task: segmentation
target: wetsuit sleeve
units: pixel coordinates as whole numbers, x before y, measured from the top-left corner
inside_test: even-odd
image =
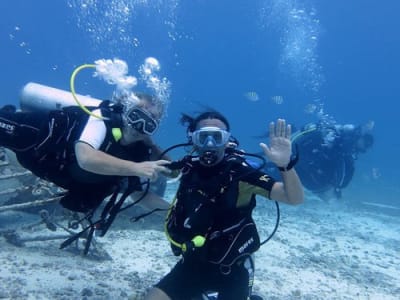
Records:
[[[105,124],[103,120],[92,116],[90,116],[86,124],[83,129],[82,133],[77,141],[83,142],[88,144],[94,148],[95,149],[100,149],[101,146],[105,139],[107,130]],[[101,111],[96,109],[93,113],[101,116]]]
[[[249,167],[243,167],[240,172],[244,175],[239,180],[239,195],[241,195],[245,198],[253,194],[259,195],[270,199],[270,193],[274,184],[275,184],[276,180],[267,174]]]

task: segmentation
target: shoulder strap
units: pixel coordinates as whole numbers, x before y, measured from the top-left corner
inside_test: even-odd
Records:
[[[123,126],[122,115],[121,117],[123,110],[123,106],[119,104],[115,104],[108,100],[106,100],[101,103],[98,108],[100,108],[103,116],[106,118],[105,123],[110,125],[113,128],[120,128]]]

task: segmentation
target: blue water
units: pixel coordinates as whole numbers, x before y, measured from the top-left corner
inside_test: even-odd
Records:
[[[324,116],[338,123],[362,124],[374,120],[375,145],[372,150],[361,156],[357,163],[353,189],[364,192],[363,196],[375,202],[397,204],[400,162],[398,158],[400,144],[396,134],[399,105],[400,86],[398,80],[400,44],[398,12],[400,8],[399,1],[390,0],[379,3],[367,0],[307,1],[284,0],[192,1],[167,0],[163,1],[127,0],[96,1],[82,0],[54,1],[15,0],[0,2],[0,46],[2,89],[1,104],[10,103],[18,104],[19,91],[25,83],[32,81],[68,90],[70,73],[79,65],[103,58],[120,58],[127,62],[133,75],[137,75],[137,70],[147,56],[157,57],[161,65],[160,76],[165,76],[172,84],[168,113],[156,138],[163,147],[185,141],[185,129],[177,125],[180,112],[192,113],[208,105],[223,112],[231,121],[233,132],[247,151],[258,151],[259,136],[265,134],[269,122],[281,116],[297,126],[319,119],[316,113],[322,107]],[[88,72],[79,76],[77,87],[80,93],[107,99],[111,96],[110,86],[91,77]],[[245,95],[257,95],[257,101]],[[312,112],[304,110],[311,107],[318,108]]]
[[[233,134],[241,141],[241,147],[250,152],[259,152],[258,142],[265,141],[268,123],[281,116],[297,127],[322,119],[339,124],[352,123],[358,125],[373,121],[374,147],[356,161],[356,171],[350,186],[343,191],[342,202],[350,205],[355,218],[336,216],[332,207],[308,197],[299,212],[283,206],[282,217],[292,216],[291,223],[284,223],[282,231],[287,232],[297,224],[296,218],[300,215],[302,220],[310,219],[311,225],[304,227],[309,240],[321,241],[322,248],[332,243],[336,249],[333,253],[310,249],[311,254],[333,256],[342,250],[342,255],[358,261],[350,248],[340,249],[331,235],[345,235],[349,245],[361,237],[360,248],[369,245],[359,256],[367,257],[371,253],[371,261],[366,260],[366,271],[372,260],[379,265],[386,252],[381,246],[394,255],[398,237],[372,229],[366,220],[356,224],[358,210],[369,208],[373,219],[384,228],[380,214],[400,216],[399,194],[400,190],[400,144],[397,131],[400,107],[399,60],[400,46],[400,2],[396,0],[377,1],[367,0],[208,0],[66,0],[62,1],[48,0],[2,0],[0,4],[0,72],[2,90],[0,105],[12,103],[18,105],[21,88],[30,81],[68,90],[70,75],[77,66],[101,59],[120,58],[128,63],[130,75],[138,76],[138,70],[148,56],[157,58],[161,66],[159,74],[171,83],[168,112],[155,139],[164,148],[186,141],[184,128],[177,123],[181,112],[193,113],[207,107],[219,110],[230,119]],[[79,93],[109,100],[114,88],[93,76],[91,69],[79,73],[76,84]],[[374,289],[373,280],[383,280],[375,277],[368,282],[362,269],[350,269],[348,277],[342,274],[339,279],[354,278],[366,291]],[[318,220],[309,218],[311,214],[301,215],[309,208],[325,217]],[[380,245],[380,238],[392,240],[392,244]],[[377,252],[370,246],[371,239],[375,242]],[[145,89],[142,81],[136,90]],[[397,264],[387,256],[391,266]],[[299,238],[300,249],[306,249]],[[395,296],[398,286],[390,291]],[[282,239],[281,244],[293,245]],[[9,268],[14,271],[18,263]],[[290,258],[303,260],[302,256]]]

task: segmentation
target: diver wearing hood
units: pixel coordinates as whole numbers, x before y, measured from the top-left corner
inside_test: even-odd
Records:
[[[238,300],[261,299],[251,295],[253,281],[254,265],[252,254],[260,247],[260,241],[256,226],[252,218],[252,212],[256,204],[256,195],[290,204],[300,204],[303,200],[303,189],[291,161],[290,126],[282,119],[270,124],[270,147],[264,144],[260,144],[266,154],[277,166],[281,171],[283,182],[278,182],[267,174],[251,166],[243,157],[232,149],[238,144],[231,135],[229,123],[225,117],[216,111],[207,111],[195,117],[183,115],[181,122],[187,126],[187,135],[192,146],[194,156],[190,155],[182,158],[180,184],[165,224],[166,233],[174,254],[182,257],[172,270],[147,294],[145,300],[184,300],[193,299],[210,291],[218,292],[218,300]]]

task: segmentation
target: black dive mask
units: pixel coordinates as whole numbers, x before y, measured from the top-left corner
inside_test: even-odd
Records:
[[[127,112],[126,116],[129,126],[130,126],[141,133],[148,134],[146,135],[151,135],[156,131],[158,127],[158,123],[149,113],[144,110],[137,107],[134,107]]]

